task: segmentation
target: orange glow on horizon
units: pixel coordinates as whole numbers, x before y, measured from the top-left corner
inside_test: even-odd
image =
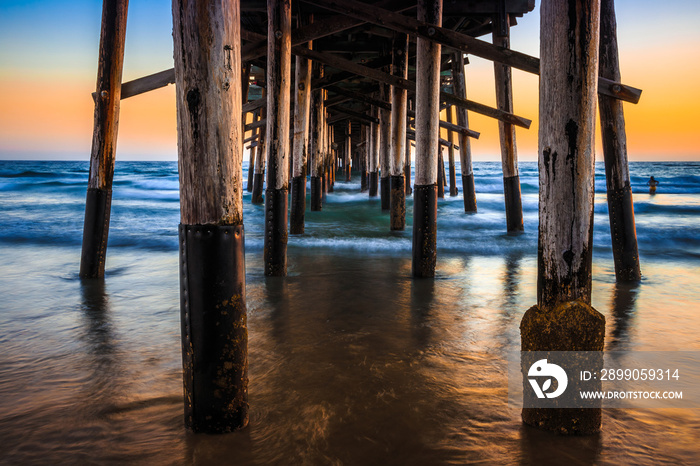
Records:
[[[639,104],[625,103],[625,110],[629,160],[700,160],[700,135],[694,122],[694,111],[700,104],[700,92],[695,85],[696,76],[700,73],[700,61],[678,66],[678,56],[691,56],[696,53],[693,44],[680,45],[672,55],[660,50],[633,50],[623,56],[622,66],[623,82],[644,90]],[[93,103],[90,95],[94,86],[94,78],[78,80],[69,76],[30,78],[5,73],[0,79],[0,148],[3,158],[11,158],[14,152],[63,152],[72,158],[85,159],[89,157],[93,120]],[[174,85],[124,100],[121,104],[118,156],[147,160],[151,157],[177,159],[177,144]],[[538,98],[539,78],[514,69],[513,73],[515,114],[532,120],[531,129],[516,128],[516,139],[519,161],[537,160]],[[474,161],[500,161],[498,125],[495,120],[470,112],[470,127],[482,134],[478,140],[472,140],[472,153]],[[467,69],[468,99],[495,107],[493,64],[484,60],[472,57]],[[597,159],[602,159],[599,131],[597,127]],[[649,56],[654,56],[654,68],[649,68]]]
[[[144,160],[148,160],[149,153],[155,153],[159,155],[169,155],[173,159],[177,159],[177,131],[176,108],[175,85],[169,86],[144,94],[121,100],[119,128],[119,136],[117,150],[125,153],[143,156]]]
[[[62,152],[85,151],[89,154],[92,131],[94,107],[90,93],[84,90],[91,84],[84,82],[60,82],[35,79],[3,78],[0,82],[0,133],[1,149],[7,151],[54,151]]]

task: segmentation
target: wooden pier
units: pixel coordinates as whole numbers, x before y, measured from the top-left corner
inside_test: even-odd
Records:
[[[387,212],[387,230],[405,230],[407,198],[413,197],[412,234],[412,275],[417,279],[432,279],[437,271],[438,204],[448,185],[450,197],[459,196],[455,180],[461,175],[464,212],[477,215],[478,177],[473,173],[471,138],[479,138],[478,128],[470,128],[469,111],[497,120],[499,130],[505,207],[504,232],[515,233],[534,226],[524,226],[515,131],[527,131],[532,121],[514,112],[511,71],[515,69],[540,75],[538,304],[526,312],[521,325],[523,351],[602,351],[605,319],[590,306],[594,179],[594,123],[598,104],[601,118],[613,251],[618,282],[641,279],[627,160],[623,102],[638,103],[641,91],[621,82],[613,0],[541,0],[542,58],[522,54],[511,41],[510,30],[524,14],[534,14],[535,0],[479,0],[459,3],[440,0],[234,0],[212,1],[177,0],[173,1],[174,68],[121,84],[128,0],[104,0],[95,104],[95,117],[80,273],[85,280],[104,277],[120,100],[171,84],[176,84],[181,218],[180,233],[181,307],[186,426],[196,432],[229,432],[248,423],[246,302],[242,164],[244,147],[250,147],[247,187],[253,203],[265,204],[264,275],[282,277],[287,273],[287,234],[303,235],[306,215],[319,215],[341,169],[341,182],[352,182],[354,170],[361,181],[359,190],[381,200],[378,207]],[[562,433],[591,433],[600,430],[600,410],[550,411],[523,409],[523,422]],[[497,107],[487,106],[469,93],[466,73],[469,54],[493,61]],[[543,330],[552,324],[560,330],[556,336]],[[448,172],[443,164],[443,149],[447,148]],[[447,130],[447,139],[440,138],[440,128]],[[310,200],[307,213],[307,181]]]

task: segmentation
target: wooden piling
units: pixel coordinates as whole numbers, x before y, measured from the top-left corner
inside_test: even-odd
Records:
[[[351,130],[352,126],[351,124],[351,120],[348,120],[346,131],[345,129],[344,161],[345,181],[350,183],[351,179],[351,170],[352,164],[351,157],[352,151]]]
[[[378,170],[379,166],[379,157],[381,133],[379,124],[372,123],[370,127],[370,142],[369,165],[368,171],[369,173],[369,197],[374,197],[378,196],[379,178]],[[375,106],[372,109],[373,117],[378,118],[379,116],[379,108]]]
[[[405,170],[405,146],[407,142],[406,134],[407,118],[407,90],[394,86],[392,90],[391,102],[390,133],[391,137],[390,150],[390,229],[394,231],[401,231],[405,229],[406,197],[404,168]],[[396,33],[393,38],[392,51],[392,74],[407,80],[408,74],[408,62],[409,40],[406,34]]]
[[[258,134],[259,128],[255,127],[252,131],[253,133],[253,137],[258,139],[255,145],[251,144],[249,155],[249,164],[247,182],[247,192],[252,192],[253,190],[255,169],[256,163],[256,153],[260,150],[261,146],[261,140]],[[257,123],[260,113],[260,109],[256,109],[253,114],[253,123]]]
[[[290,195],[292,190],[291,186],[291,182],[294,177],[293,168],[293,155],[294,129],[294,124],[292,116],[290,114],[290,128],[288,132],[289,136],[289,139],[287,144],[289,148],[286,170],[287,170],[287,177]],[[290,107],[290,111],[294,111],[294,106]],[[290,101],[291,99],[291,92],[290,94]],[[293,87],[294,83],[291,83]],[[294,87],[291,88],[294,89]]]
[[[251,198],[251,202],[254,204],[262,204],[264,201],[263,192],[265,172],[267,147],[268,143],[265,129],[259,129],[260,133],[258,140],[254,170],[253,187]],[[260,110],[260,121],[265,120],[265,125],[267,125],[266,120],[267,107],[262,107]],[[263,98],[266,98],[267,92],[266,88],[263,88]]]
[[[415,121],[416,143],[414,201],[412,257],[412,276],[417,277],[434,277],[436,264],[437,204],[437,154],[439,145],[440,65],[441,46],[418,36],[417,46],[416,123]],[[423,0],[418,3],[418,20],[441,26],[442,22],[442,0]]]
[[[628,167],[625,122],[622,101],[600,93],[599,98],[599,107],[606,177],[607,197],[614,262],[617,281],[622,282],[637,281],[641,279],[632,193]],[[601,77],[620,82],[620,77],[614,0],[601,0],[600,51],[599,65]]]
[[[327,154],[326,161],[326,172],[329,180],[328,187],[328,192],[333,192],[334,188],[336,172],[334,163],[336,159],[333,150],[333,130],[331,126],[327,124],[326,131],[326,150]]]
[[[598,62],[591,57],[597,57],[599,8],[583,0],[576,0],[575,4],[580,6],[580,11],[550,0],[542,3],[542,51],[547,63],[543,65],[540,92],[539,166],[540,172],[540,231],[539,246],[542,251],[538,305],[547,306],[559,301],[568,301],[580,299],[590,303],[591,273],[591,232],[593,224],[594,175],[594,133]],[[566,43],[559,44],[545,27],[545,23],[555,31],[571,37],[571,47],[565,48]],[[569,24],[569,17],[577,19],[577,24]]]
[[[352,153],[351,162],[351,169],[355,166],[357,170],[361,172],[360,164],[359,161],[358,156],[360,148],[359,147],[355,141],[356,140],[351,140]],[[358,129],[362,130],[362,125],[361,123]]]
[[[524,230],[523,221],[521,193],[517,157],[517,151],[515,135],[515,126],[509,122],[498,121],[500,141],[505,203],[507,231],[512,233]],[[494,62],[497,109],[511,113],[513,113],[513,105],[511,67],[501,63]],[[493,30],[493,44],[510,50],[510,20],[508,14],[500,14]]]
[[[442,147],[439,146],[437,158],[438,159],[437,186],[437,192],[438,198],[443,199],[445,196],[445,179],[444,160],[443,156]]]
[[[454,132],[448,129],[448,141],[453,144],[448,147],[448,156],[449,174],[449,178],[450,196],[453,197],[458,195],[458,189],[456,185],[455,151],[454,146],[455,142],[454,137]],[[446,110],[447,122],[449,123],[453,123],[453,106],[449,106]]]
[[[232,431],[246,426],[248,422],[248,378],[244,235],[242,212],[242,140],[239,5],[237,0],[197,2],[190,0],[174,0],[173,5],[173,25],[177,112],[181,223],[180,228],[180,268],[183,369],[185,393],[185,425],[195,432],[219,433]]]
[[[328,142],[328,135],[330,132],[330,127],[327,123],[327,111],[324,107],[323,118],[323,129],[322,142],[323,140],[322,148],[321,171],[323,198],[325,203],[325,196],[329,190],[329,179],[328,160],[329,156],[328,153],[329,149]],[[327,90],[323,89],[322,92],[324,102],[327,97]]]
[[[406,195],[412,195],[412,188],[411,179],[412,173],[411,164],[411,143],[407,136],[405,144],[405,164],[404,169],[405,183],[405,187]],[[407,102],[407,111],[413,109],[413,100],[408,99]]]
[[[390,211],[390,175],[391,157],[390,153],[391,139],[391,111],[380,107],[379,112],[380,125],[379,123],[380,133],[379,150],[381,211]],[[387,84],[380,84],[380,99],[391,103],[392,95],[391,86]]]
[[[295,66],[295,103],[293,143],[292,205],[290,215],[290,234],[303,234],[305,229],[306,189],[307,161],[307,153],[309,145],[309,117],[311,97],[311,61],[297,55]],[[308,42],[308,47],[312,48],[312,43]]]
[[[250,76],[252,65],[251,63],[244,63],[242,66],[241,87],[242,87],[242,104],[245,105],[248,101],[249,92],[250,86]],[[242,122],[245,123],[245,117]]]
[[[521,350],[526,351],[603,351],[606,318],[590,306],[591,294],[591,265],[594,195],[594,132],[598,75],[598,59],[599,3],[580,0],[566,2],[543,0],[541,7],[541,38],[539,160],[540,185],[539,204],[538,273],[538,303],[525,313],[521,323]],[[590,434],[601,430],[601,408],[522,408],[523,423],[564,434]]]
[[[311,196],[310,194],[311,211],[321,211],[322,207],[322,203],[323,189],[321,177],[322,171],[323,148],[324,122],[324,97],[322,89],[312,89],[311,104],[311,138],[312,148],[311,153],[312,157],[310,183]],[[313,63],[312,68],[312,79],[320,79],[323,75],[323,66],[317,63]]]
[[[365,192],[368,191],[368,169],[369,145],[368,137],[370,132],[366,125],[361,125],[361,138],[363,142],[359,152],[360,158],[361,186],[361,192]]]
[[[268,29],[267,80],[267,123],[266,127],[267,151],[267,186],[265,194],[264,272],[266,276],[285,276],[287,269],[287,250],[288,232],[287,228],[288,202],[288,170],[290,111],[291,39],[291,0],[267,0]]]
[[[88,185],[86,198],[81,261],[79,275],[82,279],[104,277],[106,253],[111,209],[112,190],[120,105],[122,73],[128,4],[128,0],[104,0],[103,4],[94,115],[94,124]]]
[[[473,213],[477,211],[477,206],[472,165],[471,144],[470,138],[465,133],[459,133],[458,139],[459,143],[461,172],[463,189],[464,207],[466,213]],[[454,94],[461,98],[466,98],[465,61],[462,52],[455,52],[453,56],[452,64],[453,86]],[[457,124],[465,128],[469,128],[467,110],[457,106]]]
[[[242,133],[243,145],[249,141],[254,142],[248,146],[249,154],[249,164],[247,182],[246,188],[248,192],[252,192],[252,174],[251,167],[254,162],[254,154],[253,156],[254,147],[258,145],[256,141],[257,137],[256,133],[257,129],[253,129],[253,134],[250,139],[245,139],[245,124],[247,120],[247,112],[243,109],[242,122]],[[243,63],[242,68],[241,82],[242,92],[242,105],[245,106],[248,101],[250,86],[250,75],[252,67],[252,63]],[[255,121],[256,112],[253,115],[253,123]]]
[[[405,145],[405,163],[404,167],[405,185],[405,191],[407,196],[412,194],[411,173],[411,141],[407,138]]]

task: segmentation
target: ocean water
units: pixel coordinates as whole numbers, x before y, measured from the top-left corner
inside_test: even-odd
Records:
[[[262,270],[263,208],[250,203],[250,193],[244,192],[250,361],[250,426],[239,433],[219,436],[192,435],[184,431],[182,416],[177,230],[179,219],[177,165],[169,162],[117,162],[105,281],[79,281],[78,274],[88,164],[84,162],[0,162],[0,463],[15,464],[191,464],[660,464],[697,464],[700,454],[700,411],[687,409],[604,410],[601,435],[572,438],[554,436],[522,426],[518,410],[508,406],[505,353],[519,349],[519,324],[525,310],[536,302],[537,164],[521,163],[525,233],[515,236],[506,235],[500,163],[475,163],[478,214],[464,215],[462,195],[438,201],[438,275],[433,281],[410,278],[412,199],[408,199],[406,232],[390,232],[388,213],[381,213],[379,201],[359,192],[359,176],[349,183],[338,182],[320,212],[306,212],[306,235],[289,237],[289,277],[265,278]],[[594,242],[593,306],[606,316],[606,348],[610,350],[700,351],[700,163],[631,163],[631,171],[643,281],[633,286],[615,284],[602,165],[597,166]],[[661,183],[652,197],[645,184],[651,174]]]

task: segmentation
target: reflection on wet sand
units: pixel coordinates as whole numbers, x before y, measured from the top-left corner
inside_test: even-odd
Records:
[[[524,466],[539,465],[545,466],[576,465],[588,465],[597,464],[603,446],[601,434],[582,436],[560,436],[525,425],[521,425],[519,433],[521,454],[520,464]]]
[[[512,351],[519,348],[520,344],[520,333],[513,330],[518,328],[520,319],[525,309],[521,308],[522,299],[520,290],[522,278],[521,275],[521,268],[522,254],[516,252],[506,255],[504,263],[504,271],[502,275],[503,287],[502,305],[498,333],[500,337],[498,341],[502,342],[502,347],[504,351]]]
[[[630,343],[630,330],[634,328],[635,308],[637,296],[639,289],[639,283],[616,283],[614,287],[612,295],[611,312],[614,320],[613,329],[607,347],[608,351],[624,351],[629,349]]]
[[[425,280],[415,279],[410,284],[410,292],[411,300],[410,313],[412,321],[411,325],[413,341],[418,348],[425,348],[430,344],[432,339],[432,331],[430,323],[434,314],[435,280]]]
[[[121,380],[121,361],[118,353],[119,349],[116,343],[110,313],[109,297],[105,288],[105,281],[101,279],[83,280],[80,285],[81,293],[81,310],[83,325],[81,339],[85,346],[85,369],[89,371],[85,379],[85,384],[79,392],[80,404],[85,410],[98,415],[105,410],[109,411],[115,404],[120,391],[118,385]]]
[[[521,280],[520,275],[520,263],[524,254],[518,252],[514,252],[505,256],[505,270],[503,274],[503,285],[504,311],[508,313],[523,311],[517,308],[519,300],[519,284]]]

